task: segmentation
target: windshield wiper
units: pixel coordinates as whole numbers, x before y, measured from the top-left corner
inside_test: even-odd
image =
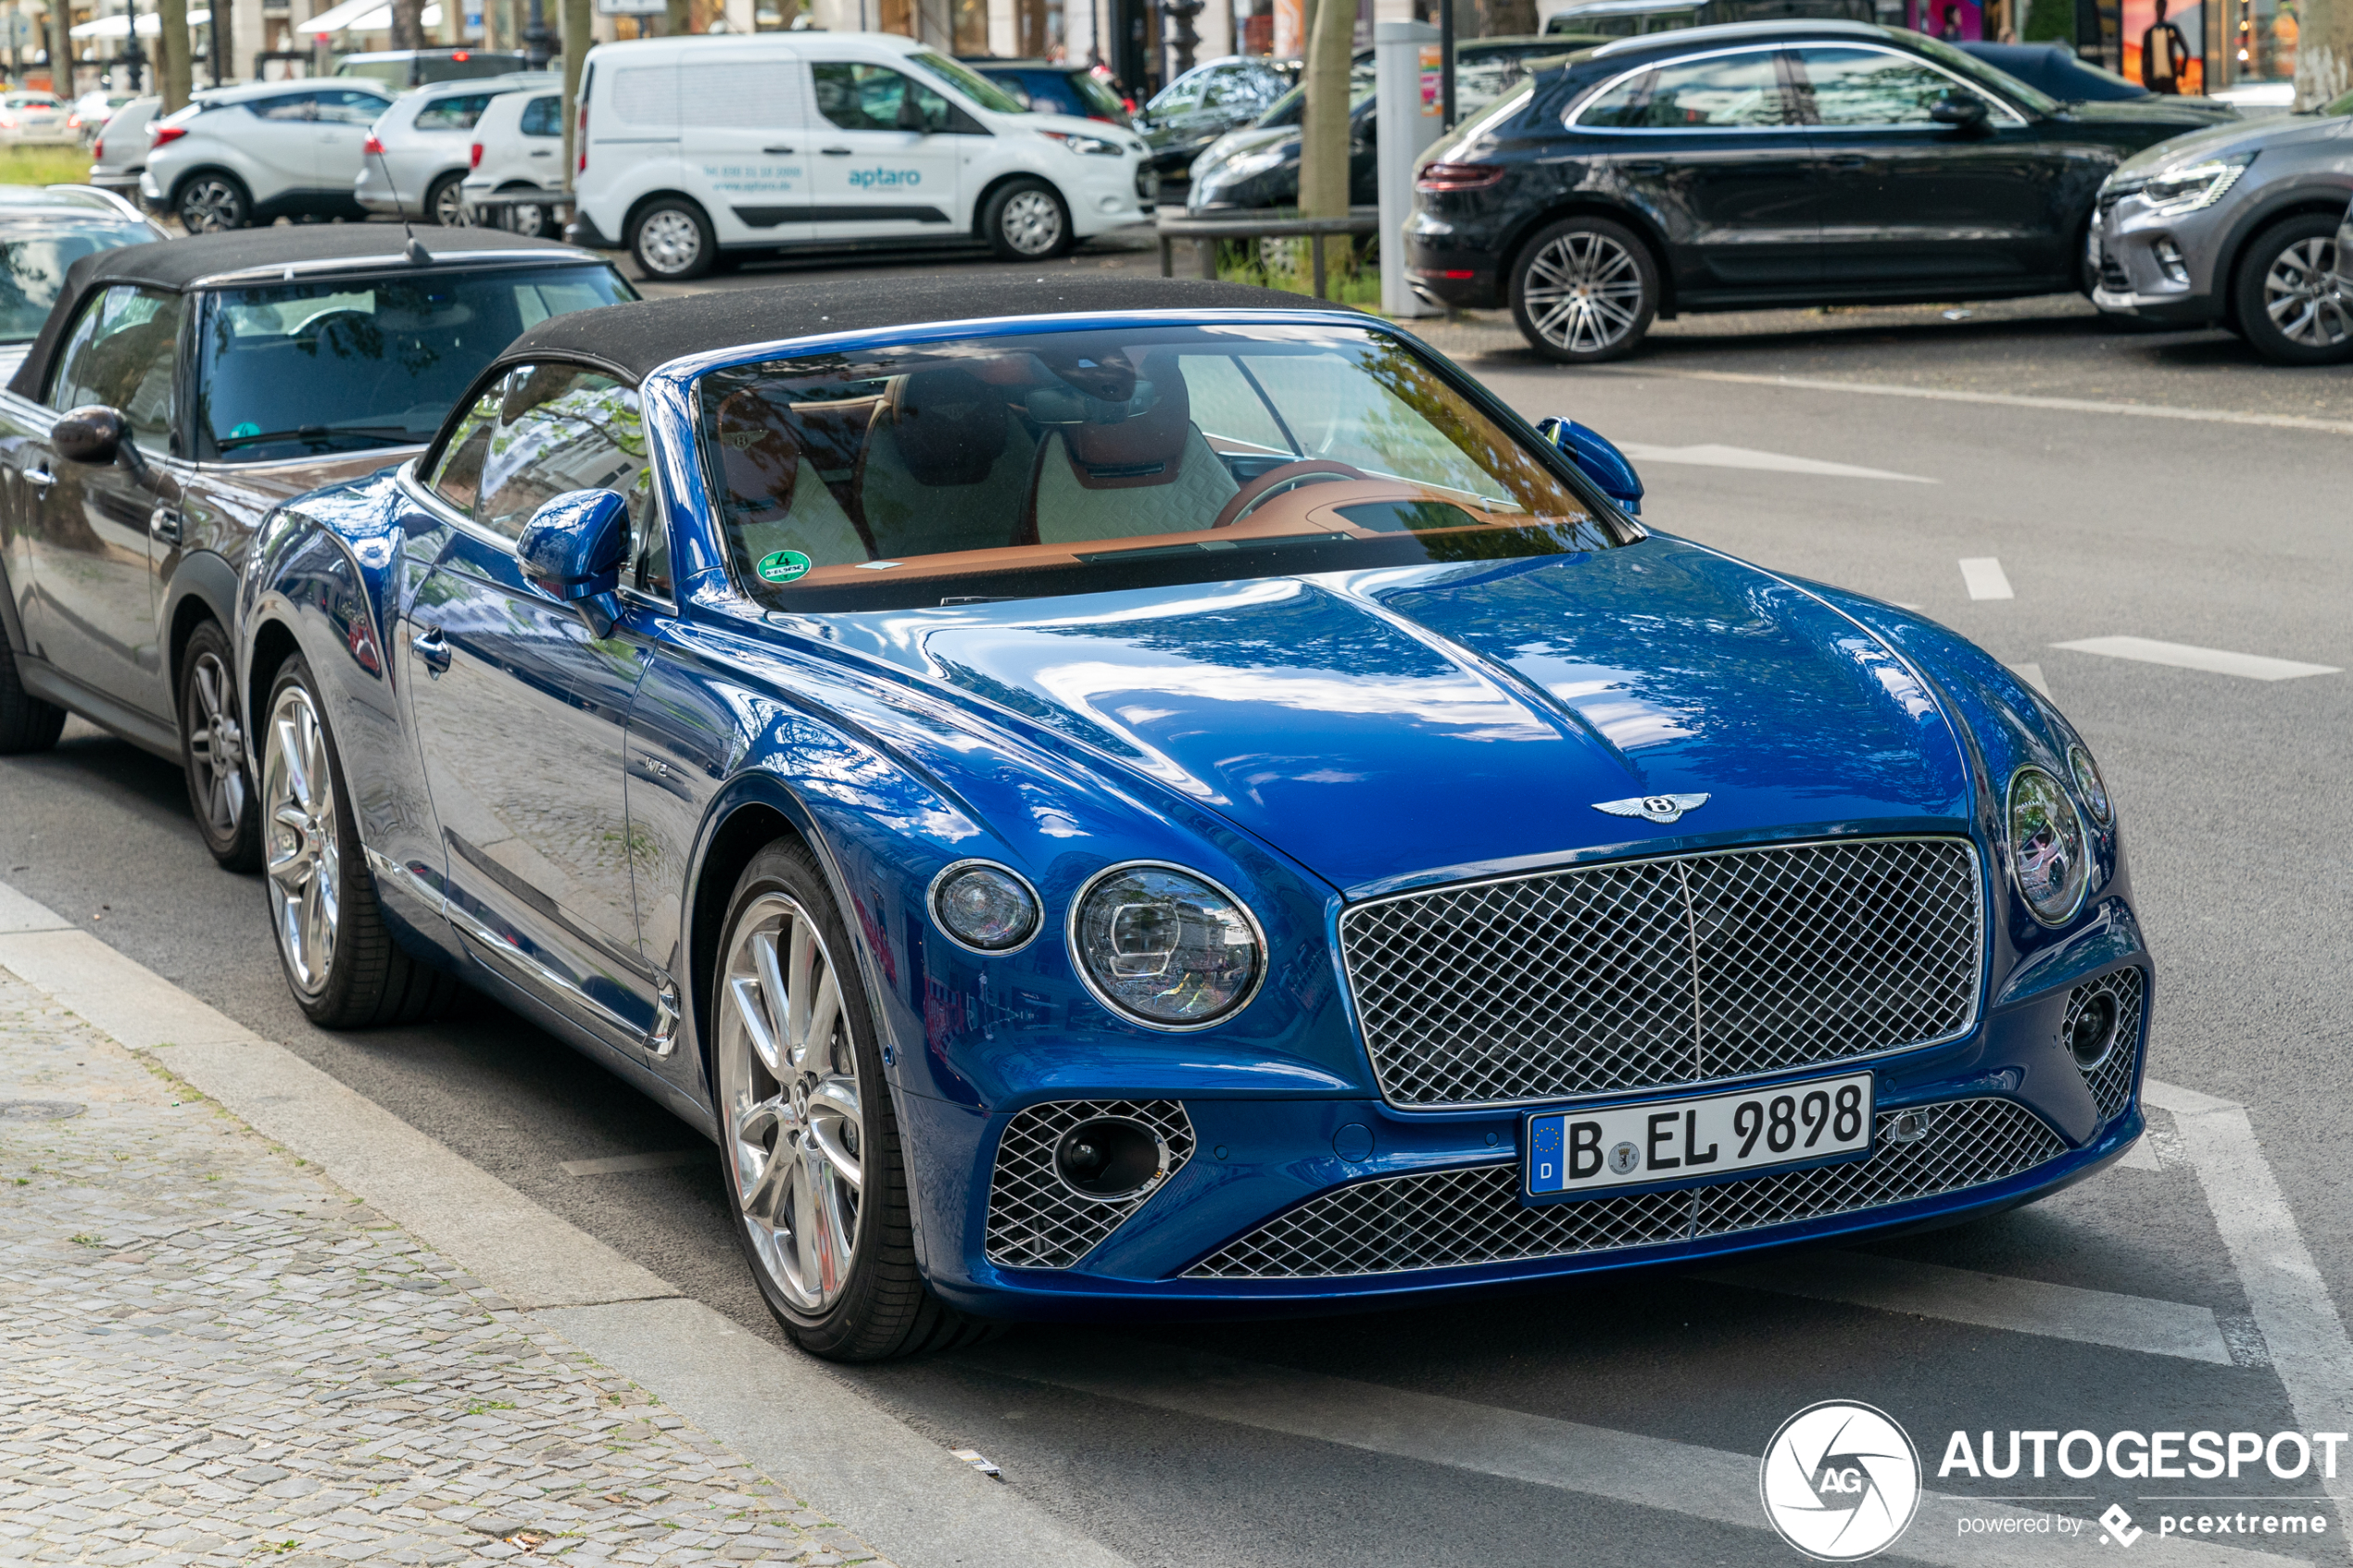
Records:
[[[404,426],[367,425],[346,425],[340,426],[305,425],[289,430],[215,438],[216,448],[224,451],[253,445],[284,441],[299,441],[307,443],[328,443],[347,438],[354,438],[378,445],[412,443],[422,438]]]

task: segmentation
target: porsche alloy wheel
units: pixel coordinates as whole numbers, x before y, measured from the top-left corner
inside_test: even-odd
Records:
[[[209,852],[226,870],[249,871],[260,862],[259,817],[247,779],[245,735],[237,713],[228,640],[216,622],[207,621],[195,631],[183,656],[180,707],[185,777],[199,832]]]
[[[222,174],[200,175],[182,187],[174,207],[185,231],[191,234],[234,230],[245,226],[249,212],[245,193],[235,181]]]
[[[1551,358],[1573,364],[1614,359],[1629,351],[1647,331],[1656,312],[1659,292],[1655,268],[1645,246],[1628,231],[1604,220],[1579,219],[1557,224],[1537,235],[1525,251],[1513,278],[1512,303],[1516,322],[1531,346]]]
[[[2324,364],[2353,360],[2353,304],[2334,277],[2336,219],[2309,213],[2287,219],[2249,242],[2240,270],[2237,312],[2240,328],[2252,346],[2275,363]]]
[[[737,884],[713,982],[711,1060],[722,1124],[723,1164],[745,1252],[772,1311],[801,1348],[834,1360],[868,1361],[972,1341],[988,1329],[947,1307],[924,1286],[917,1273],[896,1126],[851,944],[813,859],[797,844],[779,843],[757,855]]]

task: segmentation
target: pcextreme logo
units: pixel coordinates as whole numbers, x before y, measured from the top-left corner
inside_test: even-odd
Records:
[[[878,168],[850,170],[848,175],[849,182],[861,189],[908,187],[920,185],[922,175],[920,169],[897,169]]]
[[[1802,1410],[1784,1423],[1767,1448],[1760,1470],[1760,1496],[1767,1516],[1781,1537],[1804,1555],[1823,1562],[1853,1562],[1877,1554],[1901,1537],[1913,1520],[1921,1494],[1921,1466],[1908,1435],[1889,1416],[1870,1405],[1827,1400]]]

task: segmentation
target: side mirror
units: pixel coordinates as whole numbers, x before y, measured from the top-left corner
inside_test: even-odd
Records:
[[[122,412],[103,405],[89,405],[71,409],[52,427],[51,445],[60,457],[75,462],[93,465],[113,464],[129,440],[129,425]]]
[[[1538,433],[1552,443],[1562,455],[1626,512],[1638,517],[1644,488],[1629,460],[1615,445],[1592,430],[1576,422],[1550,417],[1538,424]]]
[[[1960,129],[1976,129],[1986,125],[1989,116],[1984,101],[1970,94],[1949,93],[1931,104],[1929,111],[1931,119],[1939,124]]]
[[[615,592],[627,536],[627,503],[613,490],[568,491],[547,501],[535,513],[518,539],[517,555],[526,580],[549,596],[570,604]]]

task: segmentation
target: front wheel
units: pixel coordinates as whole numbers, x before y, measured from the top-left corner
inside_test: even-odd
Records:
[[[228,638],[217,622],[207,619],[194,632],[182,658],[179,711],[185,778],[197,829],[209,853],[226,871],[248,872],[260,867],[259,811],[246,774],[244,734],[234,698],[233,662]]]
[[[1529,345],[1544,358],[1569,364],[1597,363],[1622,358],[1638,345],[1654,321],[1662,295],[1657,268],[1647,246],[1627,228],[1604,219],[1574,218],[1541,230],[1523,249],[1510,280],[1513,317]]]
[[[66,710],[29,694],[20,683],[15,654],[5,634],[0,633],[0,755],[19,755],[48,750],[57,743],[67,717]]]
[[[2273,363],[2295,365],[2332,364],[2353,359],[2353,304],[2336,280],[2338,217],[2316,213],[2290,217],[2250,240],[2236,270],[2234,310],[2241,332],[2256,350]]]
[[[834,1361],[870,1361],[974,1342],[992,1328],[947,1306],[925,1286],[917,1270],[898,1129],[851,941],[813,858],[798,843],[778,842],[762,850],[744,872],[731,898],[709,1016],[714,1027],[711,1056],[722,1118],[723,1170],[740,1242],[765,1301],[789,1336],[805,1350]]]
[[[654,203],[638,214],[631,228],[630,244],[636,263],[648,278],[661,282],[685,282],[699,278],[711,270],[717,253],[716,238],[707,219],[698,207],[680,199],[667,199]]]
[[[191,178],[181,189],[173,204],[184,230],[191,234],[235,230],[245,227],[250,221],[251,203],[242,183],[230,175],[209,171]]]
[[[1054,258],[1070,249],[1075,241],[1068,211],[1059,194],[1042,180],[1027,179],[1013,181],[993,193],[983,213],[982,232],[1000,261],[1031,262]]]

